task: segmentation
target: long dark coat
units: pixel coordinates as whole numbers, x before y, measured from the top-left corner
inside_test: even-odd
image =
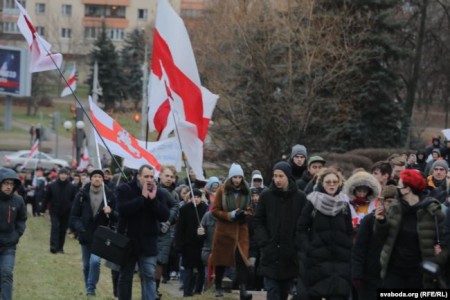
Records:
[[[255,232],[255,239],[258,243],[261,250],[260,262],[258,271],[260,275],[276,280],[285,280],[294,278],[298,276],[299,264],[297,254],[298,250],[295,243],[296,239],[296,226],[302,210],[306,202],[306,196],[302,191],[298,190],[295,182],[291,180],[287,191],[280,190],[272,183],[269,188],[261,194],[253,221]]]
[[[301,278],[308,291],[309,295],[315,297],[348,297],[351,292],[351,256],[353,227],[352,226],[351,215],[349,207],[334,216],[328,216],[315,209],[312,203],[308,201],[302,213],[298,224],[300,255],[301,260],[300,265]]]
[[[195,210],[197,210],[200,221],[208,209],[208,205],[202,201],[196,208],[192,202],[182,206],[179,211],[179,218],[176,227],[175,241],[177,249],[181,252],[182,258],[182,266],[189,268],[194,268],[202,266],[201,254],[203,245],[203,238],[197,235],[197,230],[200,224]]]

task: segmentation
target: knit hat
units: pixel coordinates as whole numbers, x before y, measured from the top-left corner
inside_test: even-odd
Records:
[[[229,169],[228,178],[230,178],[234,176],[240,176],[244,177],[244,173],[242,168],[239,164],[235,163],[233,163]]]
[[[216,183],[216,184],[220,185],[220,181],[218,177],[213,176],[209,178],[207,183],[206,184],[206,188],[209,192],[211,190],[211,186]]]
[[[326,163],[325,159],[320,156],[313,156],[309,158],[308,163],[308,167],[313,163],[318,162],[322,163],[324,166]]]
[[[98,174],[102,176],[103,179],[104,177],[104,172],[102,170],[98,169],[96,169],[92,170],[92,171],[89,175],[91,179],[93,175]]]
[[[273,171],[277,170],[281,170],[288,178],[292,178],[292,169],[288,162],[283,161],[279,161],[281,162],[276,163],[273,168]]]
[[[432,150],[432,154],[434,152],[438,154],[440,158],[441,154],[441,153],[439,149],[437,148],[435,148]]]
[[[69,174],[69,170],[66,168],[61,168],[60,170],[59,168],[58,175],[61,174]]]
[[[386,185],[383,190],[382,192],[382,196],[384,199],[395,198],[396,198],[397,194],[397,188],[396,186],[391,184],[392,185]]]
[[[104,167],[103,172],[106,173],[112,174],[111,171],[111,169],[109,168],[105,168]]]
[[[307,150],[305,146],[303,145],[297,144],[292,147],[292,150],[290,155],[290,159],[292,159],[297,155],[303,155],[306,159],[307,155]]]
[[[252,195],[255,194],[256,194],[260,195],[264,189],[262,188],[250,188],[250,191]]]
[[[435,161],[432,166],[431,170],[433,170],[437,167],[441,167],[445,169],[446,172],[448,172],[449,167],[447,162],[445,160],[439,159]]]
[[[414,169],[406,169],[400,173],[400,179],[402,179],[403,183],[411,188],[415,194],[420,194],[426,187],[426,181],[425,179],[419,171]]]

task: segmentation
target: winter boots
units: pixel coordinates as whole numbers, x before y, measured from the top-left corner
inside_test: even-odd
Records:
[[[248,293],[246,289],[246,285],[243,284],[239,286],[240,288],[240,300],[250,300],[252,299],[252,295]]]

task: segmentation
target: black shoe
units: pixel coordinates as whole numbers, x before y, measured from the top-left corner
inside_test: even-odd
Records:
[[[58,251],[56,249],[52,248],[50,248],[50,252],[53,254],[56,254]]]
[[[249,294],[246,289],[246,286],[244,285],[240,285],[240,300],[251,300],[252,298],[252,294]]]

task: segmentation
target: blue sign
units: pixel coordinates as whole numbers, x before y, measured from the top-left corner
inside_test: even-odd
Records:
[[[24,49],[5,47],[0,47],[0,94],[14,95],[19,96],[29,96],[31,88],[31,77],[26,70],[28,63],[26,55],[26,50]]]

